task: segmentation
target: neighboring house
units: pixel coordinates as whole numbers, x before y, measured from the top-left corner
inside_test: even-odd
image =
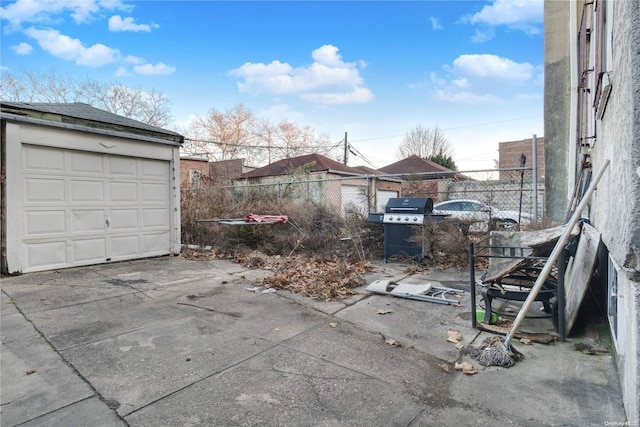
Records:
[[[403,180],[402,189],[402,197],[427,197],[432,198],[434,202],[438,202],[439,194],[442,192],[439,186],[438,180],[445,178],[450,179],[456,179],[461,176],[454,171],[427,159],[413,155],[399,161],[379,169],[380,172],[391,175],[394,175]]]
[[[549,216],[558,222],[565,222],[568,209],[574,198],[588,182],[590,175],[600,170],[606,161],[611,161],[585,214],[600,233],[603,247],[599,271],[603,279],[604,294],[599,302],[606,310],[613,341],[628,422],[637,423],[640,418],[639,388],[640,366],[640,197],[640,48],[640,2],[605,0],[564,2],[546,0],[544,5],[545,29],[545,105],[546,209]]]
[[[355,211],[365,213],[376,210],[379,204],[378,199],[386,201],[392,195],[397,196],[400,190],[400,183],[392,180],[377,187],[376,183],[377,179],[356,168],[350,167],[319,154],[310,154],[292,158],[283,159],[258,169],[248,172],[233,181],[236,187],[251,184],[257,185],[262,184],[277,192],[279,197],[290,195],[295,198],[309,200],[332,209],[338,212]]]
[[[2,273],[29,272],[163,255],[180,252],[180,220],[179,149],[184,139],[180,134],[152,126],[79,103],[64,104],[0,102],[1,138],[2,201],[1,208],[2,246],[1,263]]]
[[[499,143],[499,151],[498,168],[503,169],[518,168],[522,167],[520,158],[524,155],[525,162],[524,167],[533,167],[533,138],[523,140],[502,142]],[[544,137],[536,137],[536,157],[537,175],[538,181],[544,182],[545,170]],[[509,179],[511,175],[500,170],[500,179]],[[531,172],[526,176],[531,179]]]
[[[182,189],[198,189],[204,186],[206,186],[209,173],[209,163],[207,157],[189,156],[180,156],[180,178]]]
[[[245,159],[230,159],[232,160],[215,161],[209,163],[209,178],[215,183],[226,185],[230,184],[235,179],[246,173],[257,169],[256,167],[246,166],[244,163]]]

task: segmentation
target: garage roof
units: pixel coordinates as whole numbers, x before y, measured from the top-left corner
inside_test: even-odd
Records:
[[[82,103],[37,103],[0,101],[0,107],[4,118],[8,114],[67,124],[114,131],[132,133],[179,143],[183,143],[184,137],[176,132],[149,125],[145,123],[96,108],[88,104]]]

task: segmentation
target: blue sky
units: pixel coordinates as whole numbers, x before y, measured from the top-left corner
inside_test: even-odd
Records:
[[[213,107],[223,112],[240,102],[257,114],[275,121],[286,118],[328,134],[331,142],[339,142],[348,131],[348,140],[365,158],[350,158],[350,165],[371,164],[383,166],[397,160],[395,152],[404,135],[416,125],[441,128],[454,148],[454,158],[460,170],[494,167],[499,142],[543,136],[543,73],[542,0],[444,1],[281,1],[135,1],[115,0],[1,1],[2,38],[0,64],[4,70],[49,70],[166,93],[171,100],[175,123],[185,126],[194,114],[204,114]]]

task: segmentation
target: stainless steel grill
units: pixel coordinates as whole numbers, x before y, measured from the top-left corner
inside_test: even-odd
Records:
[[[424,258],[424,251],[423,244],[419,242],[411,241],[411,239],[416,233],[416,227],[422,227],[425,221],[432,219],[440,219],[442,215],[432,215],[433,205],[433,200],[430,198],[392,198],[387,201],[384,213],[373,213],[368,215],[368,221],[380,223],[384,224],[384,257],[385,261],[392,256],[400,256],[416,258]]]

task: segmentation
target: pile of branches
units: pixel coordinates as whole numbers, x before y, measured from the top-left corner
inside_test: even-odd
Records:
[[[330,301],[341,300],[355,293],[354,289],[364,284],[363,274],[375,269],[370,262],[355,260],[348,261],[335,258],[312,258],[302,255],[288,257],[268,256],[255,251],[237,258],[238,262],[248,267],[272,270],[275,274],[257,279],[256,283],[267,288],[284,289],[315,299]]]

